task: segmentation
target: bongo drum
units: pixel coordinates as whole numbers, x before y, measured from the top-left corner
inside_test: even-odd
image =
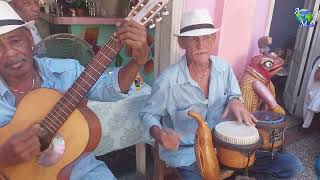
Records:
[[[254,163],[255,159],[255,151],[258,149],[262,142],[258,131],[255,127],[245,126],[247,125],[234,121],[225,121],[216,125],[214,132],[214,140],[217,151],[219,162],[224,166],[231,169],[246,169]]]
[[[268,111],[257,111],[252,113],[256,118],[259,121],[256,123],[256,127],[257,127],[259,132],[262,137],[263,141],[263,145],[261,147],[262,150],[273,151],[271,152],[277,151],[282,148],[282,147],[284,143],[284,134],[288,124],[287,117],[274,112]]]

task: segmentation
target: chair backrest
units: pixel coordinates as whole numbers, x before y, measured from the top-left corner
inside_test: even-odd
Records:
[[[92,48],[88,43],[77,36],[71,34],[65,33],[60,33],[58,34],[54,34],[47,37],[37,44],[33,51],[34,56],[41,57],[57,58],[64,59],[75,59],[79,61],[83,66],[87,65],[90,60],[94,57],[94,52]]]

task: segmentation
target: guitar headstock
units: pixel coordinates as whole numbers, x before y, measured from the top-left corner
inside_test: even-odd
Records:
[[[132,8],[132,9],[126,19],[129,20],[133,20],[140,24],[144,26],[148,24],[149,24],[149,28],[151,28],[155,27],[155,21],[159,23],[162,19],[161,14],[164,15],[168,15],[169,13],[166,6],[169,1],[170,0],[138,0]],[[154,20],[155,16],[157,18]]]

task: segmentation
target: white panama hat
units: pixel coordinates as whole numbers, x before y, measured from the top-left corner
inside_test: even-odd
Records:
[[[0,0],[0,35],[4,34],[19,28],[21,27],[25,27],[29,29],[30,29],[33,27],[34,23],[34,21],[26,22],[24,22],[11,6],[6,2],[2,0]]]
[[[180,28],[180,33],[174,35],[179,36],[199,36],[212,34],[218,32],[220,29],[214,27],[211,16],[210,15],[207,9],[198,9],[196,10],[188,11],[184,13],[183,14],[181,19]]]

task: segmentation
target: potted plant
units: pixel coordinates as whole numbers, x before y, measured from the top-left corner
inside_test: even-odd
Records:
[[[76,15],[79,16],[87,16],[86,4],[86,0],[74,0],[73,4],[73,8],[74,7],[76,11]]]

